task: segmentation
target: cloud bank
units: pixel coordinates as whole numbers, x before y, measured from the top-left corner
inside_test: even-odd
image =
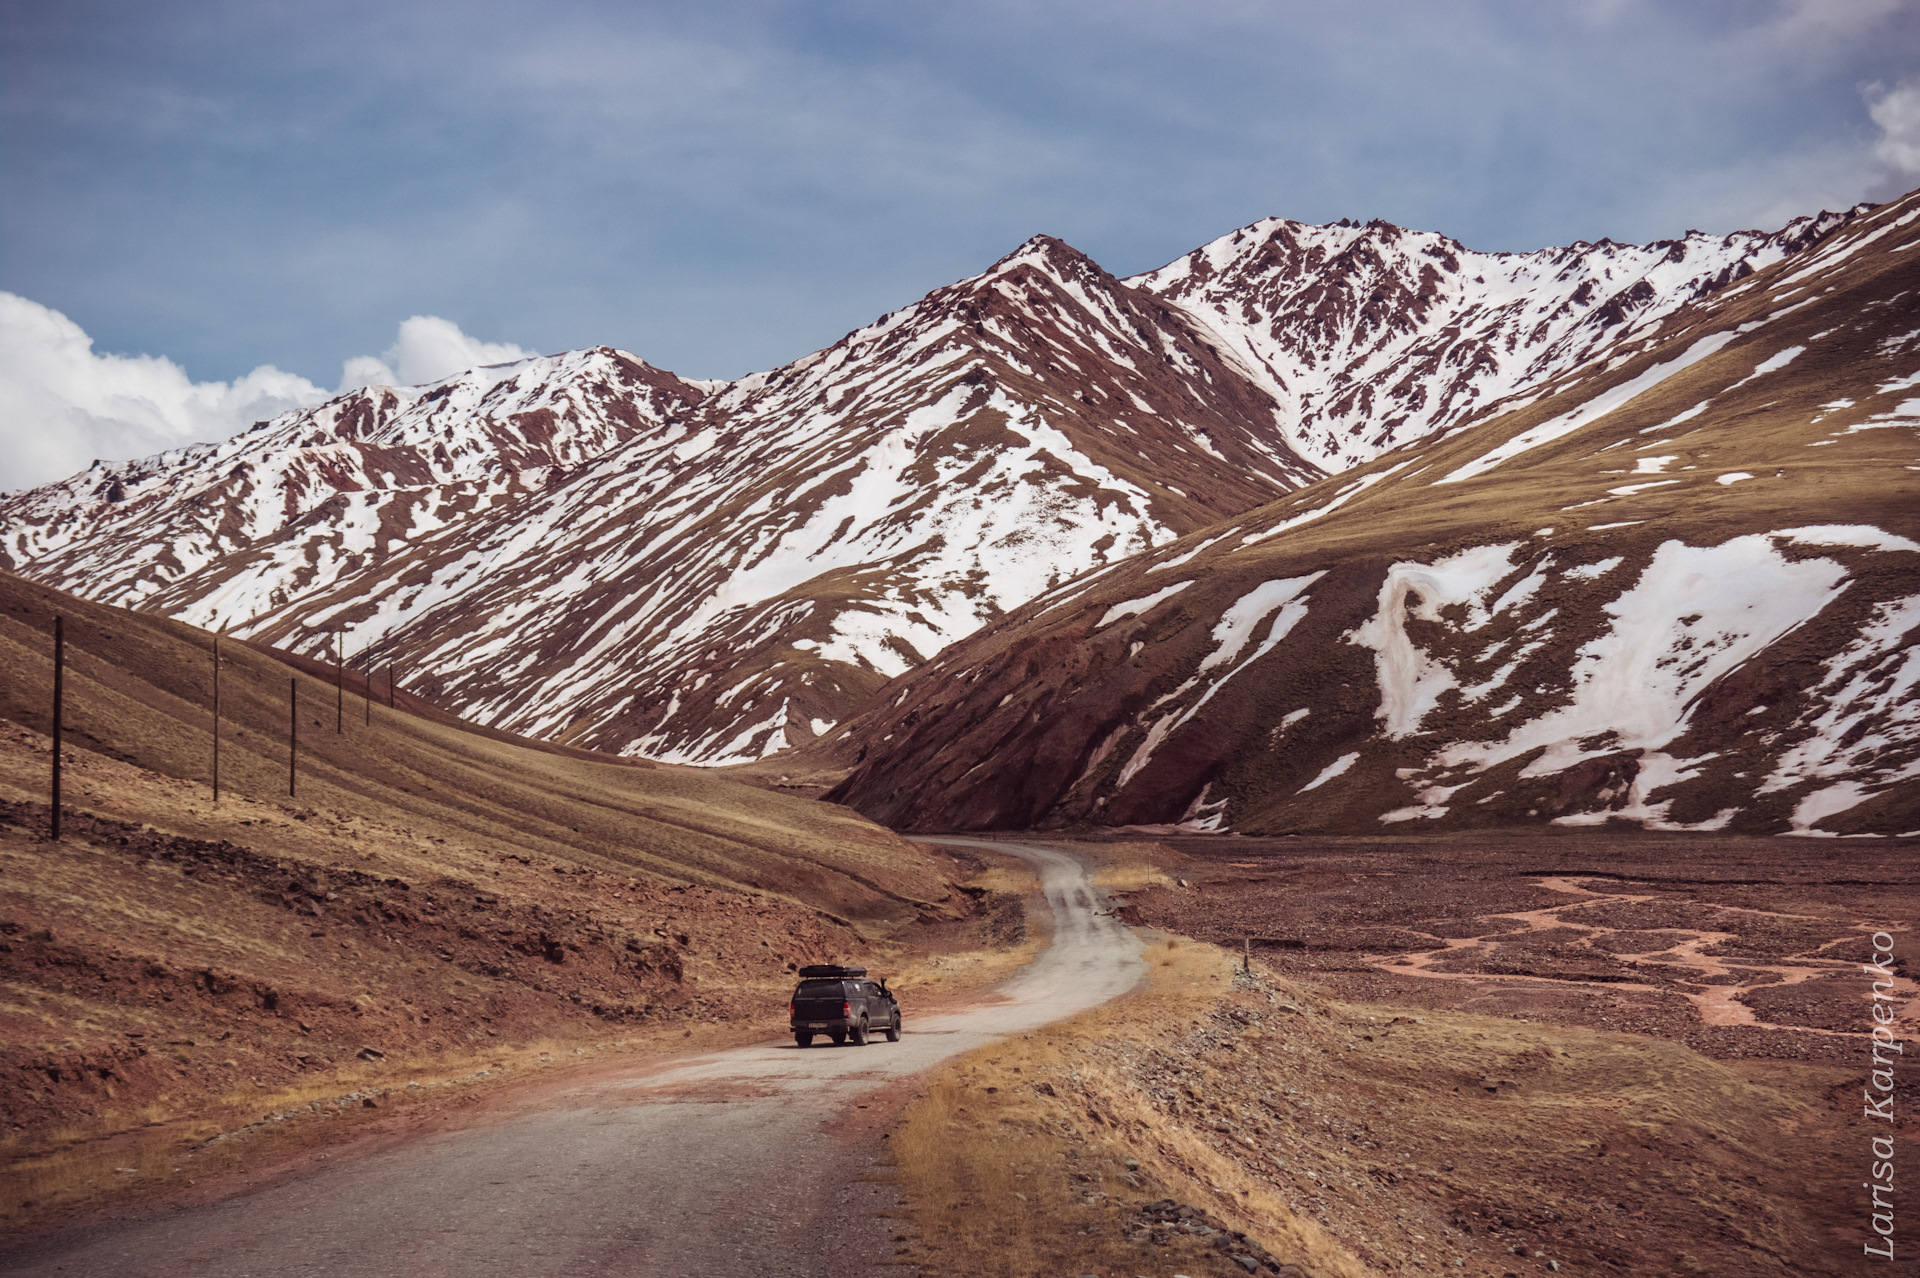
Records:
[[[1876,89],[1868,94],[1870,117],[1882,132],[1873,149],[1875,158],[1886,169],[1886,180],[1873,191],[1874,198],[1887,199],[1910,189],[1920,178],[1920,81],[1908,81],[1890,90]]]
[[[344,362],[341,392],[367,385],[417,385],[439,380],[477,366],[510,362],[532,357],[536,353],[510,343],[490,343],[468,336],[454,323],[436,316],[414,315],[400,324],[396,342],[379,357],[363,356],[351,358]]]
[[[195,382],[181,366],[163,356],[98,353],[89,334],[64,314],[13,293],[0,291],[0,418],[0,492],[54,481],[87,467],[94,459],[119,460],[227,437],[256,421],[320,404],[334,395],[299,375],[265,364],[232,381]],[[476,365],[524,358],[530,353],[512,344],[487,343],[468,336],[448,319],[415,315],[401,324],[394,344],[379,357],[361,356],[345,361],[340,391],[372,384],[410,385],[438,380]]]

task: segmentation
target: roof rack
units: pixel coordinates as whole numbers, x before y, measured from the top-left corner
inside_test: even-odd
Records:
[[[868,969],[861,967],[826,964],[803,966],[797,974],[803,979],[824,979],[865,977]]]

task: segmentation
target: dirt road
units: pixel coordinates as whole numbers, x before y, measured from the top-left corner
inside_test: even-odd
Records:
[[[1130,989],[1144,971],[1133,932],[1108,915],[1082,864],[1059,851],[1022,845],[953,839],[1023,857],[1039,872],[1053,918],[1054,943],[987,1007],[916,1019],[909,1000],[902,1042],[800,1050],[789,1040],[661,1064],[629,1077],[603,1078],[504,1121],[444,1131],[286,1183],[214,1204],[78,1231],[0,1260],[0,1272],[24,1275],[232,1278],[301,1274],[407,1278],[452,1276],[780,1274],[809,1278],[864,1274],[894,1255],[892,1223],[874,1215],[891,1191],[857,1179],[875,1158],[877,1140],[848,1142],[822,1130],[856,1112],[863,1097],[959,1052],[1078,1013]]]

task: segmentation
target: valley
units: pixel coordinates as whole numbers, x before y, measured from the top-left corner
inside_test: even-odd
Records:
[[[1873,937],[1893,938],[1889,1034],[1920,1033],[1906,947],[1920,918],[1920,448],[1920,192],[1762,230],[1493,254],[1389,223],[1259,221],[1125,279],[1047,235],[797,361],[728,382],[687,379],[608,346],[515,360],[413,387],[365,387],[210,444],[114,463],[0,501],[0,1221],[103,1274],[154,1245],[179,1269],[294,1265],[256,1225],[367,1272],[572,1271],[591,1261],[710,1273],[736,1259],[818,1275],[855,1271],[802,1227],[839,1211],[866,1265],[965,1275],[1771,1274],[1844,1272],[1869,1237],[1858,1195]],[[868,963],[912,996],[906,1049],[874,1066],[773,1042],[799,964]],[[53,618],[66,639],[63,840],[48,841]],[[372,1241],[303,1229],[348,1215],[385,1221]],[[632,1224],[632,1184],[680,1222]]]
[[[177,623],[74,599],[1,573],[0,580],[0,1018],[0,1220],[10,1234],[227,1184],[391,1114],[458,1109],[501,1084],[583,1058],[650,1056],[757,1039],[800,965],[826,955],[887,963],[927,1000],[994,982],[1027,957],[1014,884],[911,844],[841,808],[473,728],[399,692],[395,709],[335,686],[334,673],[230,640],[221,646],[221,798],[212,797],[212,636]],[[52,618],[63,615],[67,645],[63,840],[47,841]],[[297,795],[287,795],[289,685],[301,706]]]
[[[1853,287],[1752,334],[1775,307],[1766,288],[1828,255],[1846,280],[1871,276],[1884,307],[1827,344],[1899,363],[1905,203],[1800,218],[1777,231],[1689,236],[1638,247],[1603,241],[1517,254],[1477,253],[1444,236],[1379,222],[1314,225],[1265,218],[1154,271],[1121,280],[1059,239],[1037,235],[977,276],[942,288],[789,365],[726,383],[688,380],[606,347],[473,370],[425,388],[367,388],[212,445],[110,465],[0,501],[0,567],[85,596],[236,633],[315,658],[402,665],[419,694],[475,723],[611,753],[711,767],[802,755],[842,771],[895,726],[877,709],[897,678],[933,685],[1046,596],[1051,606],[1179,562],[1220,582],[1234,543],[1264,543],[1232,561],[1353,557],[1344,529],[1369,529],[1374,555],[1400,558],[1479,531],[1483,547],[1570,506],[1591,511],[1558,521],[1559,536],[1647,523],[1598,516],[1621,504],[1677,510],[1679,453],[1645,450],[1597,488],[1587,475],[1541,476],[1542,449],[1481,479],[1478,440],[1545,428],[1561,433],[1708,352],[1739,327],[1741,349],[1814,327],[1814,316],[1870,300]],[[1149,773],[1118,801],[1127,817],[1067,799],[1060,814],[1103,823],[1178,820],[1210,780],[1219,794],[1243,782]],[[1875,393],[1829,354],[1795,363],[1764,385],[1796,387],[1795,409],[1755,437],[1800,433],[1816,405]],[[1912,433],[1839,411],[1815,472]],[[1731,404],[1682,431],[1696,453],[1722,428],[1756,436]],[[1314,669],[1344,680],[1346,646],[1316,634]],[[976,828],[1022,823],[959,804],[934,821]],[[1729,465],[1762,466],[1778,450],[1741,443]],[[1307,731],[1331,746],[1324,712]]]

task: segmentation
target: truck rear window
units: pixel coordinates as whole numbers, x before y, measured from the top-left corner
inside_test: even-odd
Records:
[[[826,980],[801,982],[795,994],[795,999],[815,1000],[820,999],[844,1000],[842,984],[839,980],[824,981]]]

